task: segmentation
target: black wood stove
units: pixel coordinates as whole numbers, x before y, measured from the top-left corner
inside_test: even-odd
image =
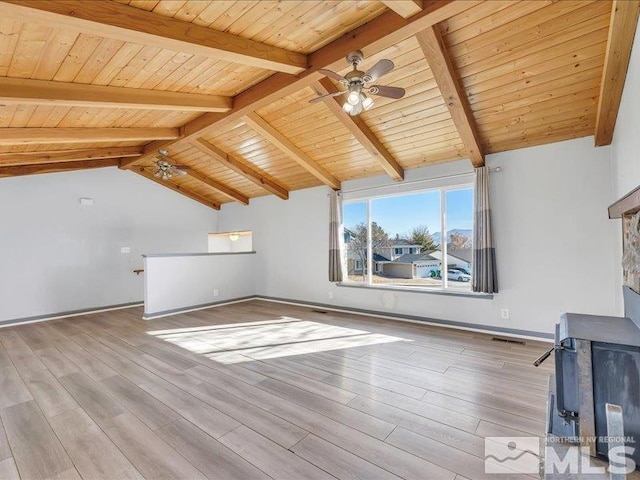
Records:
[[[548,433],[587,447],[591,455],[606,458],[609,447],[605,407],[607,403],[621,406],[623,415],[624,431],[628,447],[636,447],[632,456],[638,466],[640,463],[640,429],[640,327],[629,318],[574,314],[564,314],[556,328],[554,348],[547,353],[555,352],[555,383],[551,388],[548,409]]]

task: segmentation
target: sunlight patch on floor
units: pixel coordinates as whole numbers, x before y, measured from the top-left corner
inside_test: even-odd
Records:
[[[398,337],[289,317],[264,321],[186,328],[167,329],[147,332],[149,334],[195,353],[203,355],[220,363],[229,364],[258,360],[291,356],[395,342],[406,342],[411,340]]]
[[[213,331],[234,328],[238,328],[259,325],[264,325],[284,323],[295,322],[299,322],[300,320],[284,316],[277,319],[251,322],[232,323],[221,325],[210,325],[195,327],[180,328],[148,331],[147,333],[154,336],[187,334],[193,332]]]

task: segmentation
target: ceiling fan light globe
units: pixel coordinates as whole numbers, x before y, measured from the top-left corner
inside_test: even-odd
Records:
[[[360,94],[358,91],[351,91],[348,96],[347,98],[347,102],[354,106],[361,102]]]
[[[373,105],[374,104],[374,100],[373,99],[369,97],[365,97],[363,101],[362,102],[362,106],[365,111],[369,110]]]
[[[346,102],[345,102],[342,107],[344,111],[350,114],[353,111],[354,107],[350,103]]]

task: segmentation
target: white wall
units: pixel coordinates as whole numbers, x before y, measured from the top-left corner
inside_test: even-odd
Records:
[[[190,256],[165,256],[145,258],[145,316],[150,317],[169,311],[199,306],[211,303],[255,295],[256,289],[254,272],[255,254],[221,254]]]
[[[217,229],[217,212],[130,172],[110,168],[103,169],[0,179],[0,317],[0,321],[52,314],[60,312],[141,301],[143,297],[143,277],[132,273],[132,269],[143,268],[142,253],[207,252],[208,233]],[[80,196],[94,199],[94,206],[79,205]],[[120,254],[120,247],[131,247],[131,254]]]
[[[551,333],[561,313],[567,311],[600,314],[622,314],[615,300],[620,287],[610,253],[619,233],[615,224],[606,218],[612,183],[609,147],[594,149],[592,137],[554,144],[491,155],[486,159],[489,166],[502,166],[502,172],[492,174],[492,200],[501,292],[492,300],[422,293],[396,292],[339,287],[328,282],[328,190],[323,187],[292,192],[288,202],[272,196],[252,199],[250,207],[227,203],[222,209],[219,228],[223,231],[252,229],[255,237],[257,293],[262,295],[428,317],[445,320],[539,332]],[[407,181],[471,171],[468,160],[407,171]],[[390,183],[385,177],[343,183],[343,190]],[[511,318],[505,321],[500,318],[501,308],[510,308]]]
[[[618,115],[611,149],[613,161],[614,179],[614,189],[612,201],[616,200],[635,188],[640,184],[640,29],[637,29],[621,103]]]
[[[611,147],[612,169],[612,194],[609,200],[609,205],[640,185],[640,29],[637,29],[617,120]],[[622,285],[622,268],[620,264],[622,252],[621,220],[614,220],[619,233],[612,251],[612,261],[616,267],[616,277],[618,281],[618,285]],[[620,291],[617,298],[618,309],[622,309],[622,296]]]

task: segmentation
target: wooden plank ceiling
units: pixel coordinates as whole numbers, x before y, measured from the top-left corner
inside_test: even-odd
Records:
[[[639,2],[515,0],[463,1],[241,1],[129,0],[73,1],[0,1],[0,177],[118,165],[152,179],[158,148],[167,148],[171,162],[191,166],[190,174],[159,182],[211,207],[271,194],[287,199],[289,191],[325,184],[338,189],[342,181],[385,173],[400,182],[406,169],[468,157],[477,167],[491,153],[592,135],[598,130],[598,144],[610,143],[637,21]],[[310,105],[309,100],[338,87],[316,71],[325,67],[345,74],[349,69],[343,56],[355,49],[364,50],[363,70],[385,57],[397,65],[380,83],[406,88],[406,96],[398,101],[376,96],[374,108],[352,119],[339,110],[342,97]]]

